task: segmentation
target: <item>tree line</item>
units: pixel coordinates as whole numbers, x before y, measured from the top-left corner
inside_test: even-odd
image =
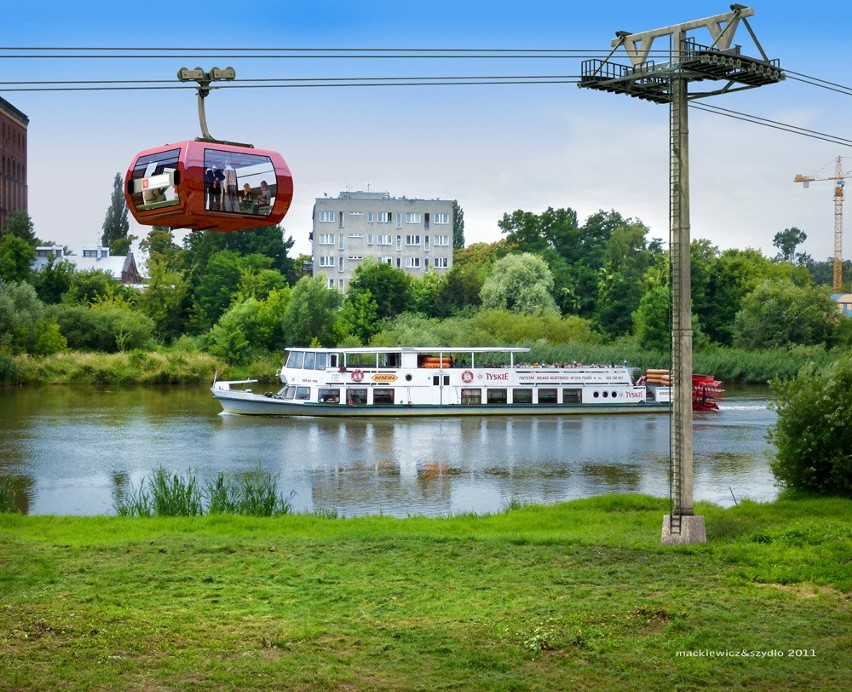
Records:
[[[620,343],[661,351],[669,349],[669,257],[662,244],[641,221],[603,210],[581,222],[572,208],[548,209],[540,214],[519,209],[500,218],[501,240],[456,248],[452,269],[415,278],[389,265],[365,259],[355,271],[345,296],[327,286],[327,277],[303,275],[302,268],[310,257],[291,257],[293,242],[277,225],[235,233],[189,232],[179,245],[170,229],[155,226],[140,243],[148,258],[145,290],[126,287],[101,270],[75,272],[67,262],[50,260],[42,271],[29,269],[40,241],[27,214],[11,213],[0,233],[0,354],[48,355],[65,349],[111,351],[181,346],[202,349],[234,365],[295,345],[424,344],[440,335],[450,345],[501,343],[559,342]],[[852,320],[840,318],[829,294],[830,262],[816,262],[797,250],[806,235],[794,227],[774,236],[779,255],[769,258],[756,249],[721,250],[705,239],[694,240],[691,245],[694,348],[717,346],[753,349],[817,346],[825,349],[852,344]],[[134,238],[128,235],[127,213],[117,177],[101,240],[116,254],[124,254]]]

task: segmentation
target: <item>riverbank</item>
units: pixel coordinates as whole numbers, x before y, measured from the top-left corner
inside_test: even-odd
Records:
[[[330,689],[730,689],[843,689],[849,677],[852,522],[851,501],[833,499],[744,503],[730,509],[698,504],[707,524],[707,544],[677,548],[659,543],[666,502],[645,496],[609,496],[543,507],[522,507],[495,515],[435,519],[374,517],[338,519],[296,514],[270,520],[219,516],[179,519],[155,519],[0,516],[0,680],[14,689],[245,688]]]
[[[10,357],[0,354],[0,385],[51,384],[185,384],[211,383],[215,374],[225,379],[257,378],[261,383],[276,383],[275,373],[280,367],[283,353],[267,354],[237,367],[202,351],[170,348],[153,351],[136,350],[111,354],[67,351],[48,356],[21,355]],[[816,362],[818,366],[825,366],[842,353],[838,350],[830,351],[816,347],[800,347],[759,351],[715,347],[694,353],[694,372],[712,374],[726,383],[765,384],[775,378],[793,377],[807,362]],[[669,354],[650,352],[625,344],[596,345],[575,344],[570,346],[553,347],[537,345],[531,350],[530,359],[543,362],[620,363],[626,361],[639,372],[649,368],[668,366]]]

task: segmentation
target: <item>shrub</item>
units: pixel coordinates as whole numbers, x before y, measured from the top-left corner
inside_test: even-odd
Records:
[[[777,396],[778,423],[769,433],[769,440],[775,444],[777,451],[776,457],[770,461],[770,468],[781,485],[790,490],[849,497],[852,493],[852,427],[849,423],[848,413],[852,408],[852,356],[846,356],[821,369],[812,363],[801,369],[794,379],[772,381],[772,387]]]

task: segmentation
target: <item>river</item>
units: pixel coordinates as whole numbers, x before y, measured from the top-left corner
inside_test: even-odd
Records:
[[[193,472],[202,483],[220,471],[236,474],[259,468],[279,476],[278,488],[291,499],[295,511],[329,511],[341,516],[380,514],[395,516],[498,512],[513,503],[550,503],[608,493],[643,493],[668,498],[669,417],[663,414],[350,420],[253,418],[223,415],[206,387],[127,387],[56,386],[0,389],[0,478],[15,478],[20,511],[31,514],[84,515],[115,514],[114,497],[117,487],[138,487],[159,465],[171,472]],[[744,498],[766,502],[778,494],[767,462],[772,449],[765,434],[775,420],[766,387],[731,387],[720,411],[694,415],[694,498],[728,506]]]

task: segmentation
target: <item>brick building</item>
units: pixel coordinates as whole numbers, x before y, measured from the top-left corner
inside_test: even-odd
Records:
[[[4,227],[8,213],[28,210],[27,178],[27,129],[29,121],[28,117],[0,96],[0,228]]]

